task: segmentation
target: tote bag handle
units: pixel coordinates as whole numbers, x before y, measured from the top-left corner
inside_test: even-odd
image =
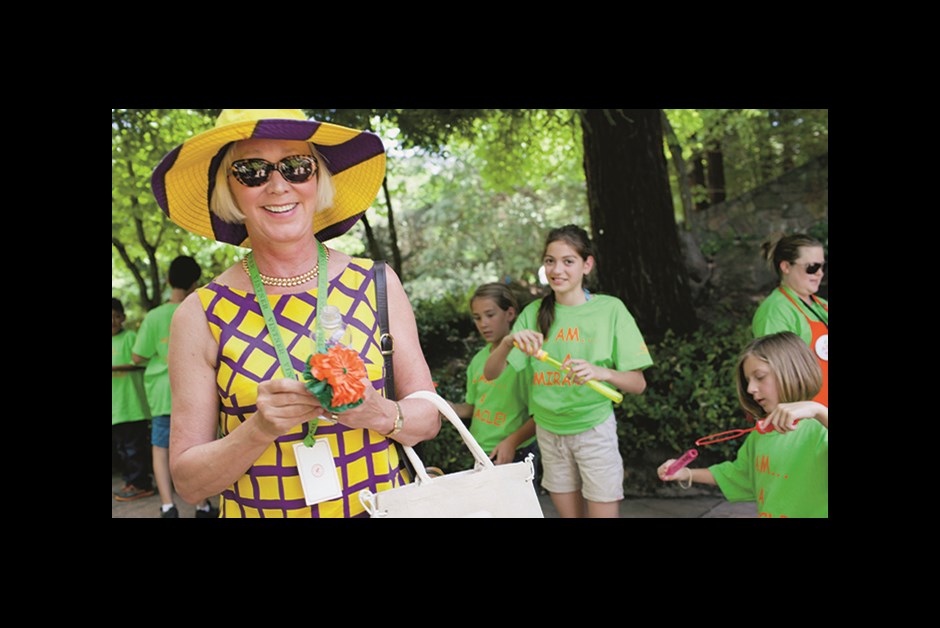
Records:
[[[464,443],[468,448],[476,462],[476,467],[494,467],[493,463],[452,408],[442,397],[429,391],[416,391],[403,399],[422,399],[432,402],[443,416],[456,428]],[[428,474],[424,465],[413,449],[408,446],[404,446],[405,452],[415,469],[417,483],[429,482],[433,480]]]

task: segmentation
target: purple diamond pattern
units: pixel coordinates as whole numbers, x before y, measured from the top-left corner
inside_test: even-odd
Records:
[[[401,465],[391,441],[367,430],[354,429],[339,425],[319,425],[316,437],[327,437],[336,452],[334,460],[339,471],[344,494],[340,499],[311,506],[304,505],[292,446],[304,439],[308,426],[278,438],[237,483],[222,492],[222,517],[276,517],[367,516],[358,500],[358,492],[366,487],[375,492],[404,484]],[[220,425],[224,436],[249,419],[256,410],[257,384],[275,376],[279,369],[275,351],[261,319],[261,311],[254,294],[243,292],[214,282],[199,291],[210,328],[219,345],[217,382],[220,399]],[[351,302],[350,307],[342,307],[345,322],[360,332],[355,338],[365,339],[357,349],[366,364],[382,365],[372,260],[354,258],[340,276],[330,282],[330,303]],[[317,297],[314,291],[268,297],[297,374],[303,371],[310,345],[306,338],[314,325]],[[384,390],[384,378],[372,381],[376,390]],[[348,313],[364,311],[372,314],[353,319]]]

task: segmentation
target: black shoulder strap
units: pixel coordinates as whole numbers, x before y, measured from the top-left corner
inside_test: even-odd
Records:
[[[386,275],[386,264],[384,260],[375,260],[375,274],[377,305],[380,330],[380,342],[381,350],[385,360],[385,386],[386,398],[396,400],[394,381],[393,362],[392,356],[394,351],[394,339],[390,333],[388,311],[388,301]]]
[[[393,364],[394,342],[389,326],[387,285],[386,278],[386,264],[384,260],[375,260],[374,269],[374,274],[376,285],[376,294],[380,331],[380,346],[385,362],[385,388],[386,398],[396,400]],[[392,441],[397,449],[399,459],[406,469],[409,477],[408,481],[414,481],[416,473],[401,444],[396,441]]]

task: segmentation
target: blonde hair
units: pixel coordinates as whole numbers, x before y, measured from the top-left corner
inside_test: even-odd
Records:
[[[244,224],[245,216],[238,206],[231,192],[228,182],[232,164],[235,160],[235,150],[236,142],[232,142],[227,149],[216,172],[214,185],[209,204],[210,210],[222,220],[229,223]],[[313,143],[308,143],[311,153],[318,162],[317,176],[318,182],[316,212],[332,207],[335,194],[335,188],[330,171],[326,165],[326,160],[316,149]]]
[[[785,235],[781,232],[772,235],[765,241],[761,245],[762,256],[780,279],[781,276],[780,264],[784,261],[792,263],[796,261],[800,254],[800,248],[807,247],[816,247],[823,248],[822,242],[808,235],[800,233]]]
[[[764,416],[765,412],[747,391],[748,381],[744,371],[744,363],[747,358],[752,356],[768,364],[776,380],[779,403],[783,403],[810,400],[817,395],[822,386],[822,374],[818,361],[806,343],[798,336],[791,332],[782,332],[755,339],[747,346],[738,359],[736,370],[736,382],[739,401],[745,411],[756,417]]]

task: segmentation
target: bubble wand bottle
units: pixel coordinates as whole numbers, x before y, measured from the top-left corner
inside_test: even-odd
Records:
[[[623,399],[623,395],[617,390],[601,382],[594,380],[587,380],[584,384],[609,399],[614,403],[620,403]],[[569,372],[571,370],[564,367],[562,362],[548,355],[546,351],[540,349],[533,357],[550,364],[565,372]],[[517,343],[513,344],[521,350]]]

